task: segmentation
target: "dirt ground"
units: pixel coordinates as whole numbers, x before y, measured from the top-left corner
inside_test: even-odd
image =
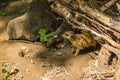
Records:
[[[21,15],[18,10],[22,9],[21,2],[19,1],[11,1],[5,8],[6,12],[7,10],[7,15],[2,19],[0,21],[0,80],[1,80],[5,77],[5,73],[2,73],[2,69],[4,68],[8,70],[13,69],[18,69],[18,72],[15,74],[10,76],[10,79],[13,80],[81,80],[81,79],[83,75],[84,68],[92,64],[91,61],[94,62],[95,59],[93,57],[95,56],[94,52],[89,52],[85,54],[81,54],[77,56],[73,56],[72,53],[71,48],[65,48],[60,50],[54,51],[56,50],[50,51],[41,44],[39,43],[33,42],[35,43],[30,42],[14,41],[9,41],[8,38],[7,32],[6,30],[8,21],[16,17]],[[16,9],[16,5],[20,7],[20,9]],[[24,54],[23,56],[22,52],[25,47]],[[28,1],[29,3],[29,0]]]

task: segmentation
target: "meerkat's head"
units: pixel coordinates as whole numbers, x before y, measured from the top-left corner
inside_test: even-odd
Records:
[[[64,33],[63,36],[65,38],[69,40],[71,40],[74,36],[74,32],[72,31],[68,31]]]

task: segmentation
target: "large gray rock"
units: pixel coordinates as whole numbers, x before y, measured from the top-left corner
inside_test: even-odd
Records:
[[[53,26],[51,25],[55,22],[55,18],[51,16],[46,16],[48,15],[44,16],[40,16],[39,14],[35,15],[37,14],[34,15],[34,13],[28,13],[24,14],[23,16],[21,16],[9,21],[7,28],[8,33],[9,37],[9,39],[24,39],[32,41],[34,41],[38,39],[38,32],[40,28],[44,28],[49,31],[52,31],[53,30],[51,26]]]
[[[56,29],[57,21],[54,15],[51,10],[51,9],[46,0],[33,0],[33,3],[32,1],[31,6],[29,10],[23,15],[14,19],[10,20],[8,24],[7,29],[9,37],[9,39],[23,39],[27,40],[34,41],[38,39],[38,32],[40,28],[44,28],[48,31],[52,31]]]

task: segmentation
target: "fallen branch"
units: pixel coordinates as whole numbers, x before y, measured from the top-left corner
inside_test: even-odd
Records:
[[[92,9],[93,8],[86,7],[88,6],[82,7],[80,5],[80,9],[85,13],[88,15],[91,15],[89,16],[93,17],[103,24],[107,26],[103,26],[106,27],[108,30],[108,28],[111,29],[112,29],[120,33],[120,29],[119,26],[120,28],[120,23],[116,21],[109,17],[106,16],[108,15],[105,15],[99,12]]]
[[[115,22],[112,18],[108,17],[105,15],[88,7],[89,6],[79,6],[79,11],[76,7],[75,10],[72,6],[65,4],[67,5],[57,2],[55,2],[53,6],[52,4],[52,10],[57,14],[64,18],[68,24],[72,25],[72,28],[76,28],[80,30],[83,29],[85,29],[89,31],[95,35],[92,36],[95,36],[97,41],[101,44],[102,47],[98,55],[99,57],[95,64],[93,65],[95,66],[90,66],[89,70],[86,72],[84,78],[83,76],[83,80],[91,80],[102,79],[106,79],[110,78],[114,76],[116,71],[118,68],[118,64],[120,56],[119,57],[120,51],[120,23],[116,21]],[[92,24],[89,24],[83,23],[83,22],[79,20],[79,19],[83,18]],[[105,41],[105,43],[99,42],[100,38],[103,41]],[[117,74],[116,76],[118,76]]]
[[[120,28],[120,23],[119,23],[104,15],[99,12],[96,11],[88,7],[87,6],[83,7],[80,6],[80,10],[83,12],[80,13],[79,11],[72,9],[68,5],[66,6],[61,3],[57,2],[56,4],[55,2],[55,7],[53,4],[52,7],[53,11],[55,12],[64,18],[67,22],[73,26],[73,28],[82,29],[86,29],[90,31],[98,37],[101,38],[106,41],[111,45],[115,47],[120,48],[120,31],[119,26]],[[92,23],[96,24],[97,25],[99,26],[86,26],[88,25],[81,23],[83,22],[78,21],[78,17],[79,19],[80,17],[84,17],[84,18]],[[82,14],[83,13],[85,14]],[[95,19],[92,19],[93,18]]]
[[[101,11],[103,12],[111,7],[117,0],[110,0],[110,1],[105,4],[105,5],[100,8]]]

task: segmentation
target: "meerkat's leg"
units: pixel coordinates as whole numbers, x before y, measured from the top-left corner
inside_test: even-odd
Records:
[[[76,51],[74,46],[72,46],[72,53],[76,53],[74,52]]]
[[[74,55],[75,56],[77,56],[79,53],[80,49],[76,49],[76,51]]]

